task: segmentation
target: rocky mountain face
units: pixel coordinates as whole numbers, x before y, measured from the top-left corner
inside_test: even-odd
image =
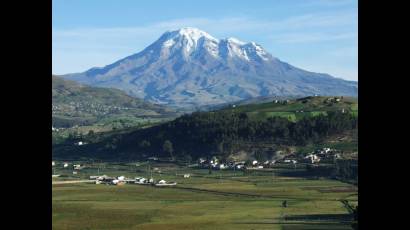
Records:
[[[243,42],[235,38],[217,39],[205,32],[195,28],[183,28],[179,30],[166,32],[156,41],[142,51],[101,68],[93,68],[83,73],[64,75],[63,77],[93,86],[108,87],[120,89],[133,96],[144,99],[152,103],[183,107],[190,107],[226,103],[261,96],[287,96],[332,95],[357,96],[357,82],[349,81],[333,77],[327,74],[316,73],[303,70],[286,63],[271,55],[260,45],[253,42]]]

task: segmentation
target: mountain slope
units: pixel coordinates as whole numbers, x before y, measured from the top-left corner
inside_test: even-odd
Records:
[[[102,68],[93,68],[83,73],[66,75],[63,77],[94,86],[120,88],[127,93],[157,103],[182,107],[226,103],[261,96],[304,96],[316,94],[337,96],[342,95],[357,96],[357,82],[347,81],[333,77],[329,75],[310,72],[292,66],[274,57],[257,44],[253,42],[246,43],[234,38],[222,39],[217,39],[205,32],[194,28],[183,28],[179,30],[164,33],[159,39],[142,51]]]
[[[62,126],[83,125],[95,123],[102,119],[127,116],[132,117],[161,117],[176,116],[175,111],[162,106],[145,102],[140,99],[134,98],[117,89],[110,89],[85,86],[72,81],[66,80],[57,76],[52,76],[52,103],[53,125],[58,127]]]

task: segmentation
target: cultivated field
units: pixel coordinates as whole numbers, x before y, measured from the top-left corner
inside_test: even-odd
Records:
[[[357,204],[357,187],[337,181],[324,179],[310,179],[298,177],[288,177],[286,173],[296,169],[278,168],[272,171],[245,173],[241,171],[214,171],[210,175],[206,169],[192,169],[187,167],[164,163],[139,163],[127,164],[111,163],[98,164],[100,174],[115,176],[123,175],[133,178],[137,176],[149,177],[149,167],[155,180],[162,179],[179,182],[176,187],[161,188],[149,186],[129,184],[120,186],[98,185],[86,183],[53,185],[52,210],[53,229],[214,229],[351,229],[350,224],[351,216],[339,200],[346,199],[352,204]],[[68,180],[83,180],[97,173],[97,164],[93,164],[93,168],[83,169],[73,178],[67,177],[53,178],[53,181]],[[64,175],[73,172],[57,166],[54,173]],[[191,178],[183,178],[183,173],[191,173]],[[284,200],[288,203],[288,207],[281,207]]]

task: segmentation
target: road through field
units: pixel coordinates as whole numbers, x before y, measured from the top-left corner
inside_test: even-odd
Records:
[[[52,181],[52,184],[66,184],[81,183],[86,183],[95,182],[95,180],[73,180],[69,181]]]

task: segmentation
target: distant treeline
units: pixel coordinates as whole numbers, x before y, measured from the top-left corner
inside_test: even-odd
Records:
[[[137,158],[143,154],[165,157],[181,158],[187,156],[194,159],[205,156],[215,155],[226,156],[230,154],[238,144],[245,142],[249,143],[266,142],[279,145],[296,145],[300,146],[319,141],[330,135],[357,128],[357,118],[349,113],[335,112],[330,112],[326,115],[304,118],[296,122],[292,122],[285,118],[273,117],[266,120],[250,120],[246,113],[238,113],[230,111],[220,111],[218,112],[196,112],[189,115],[184,115],[172,121],[160,125],[126,134],[112,136],[97,143],[87,145],[80,148],[83,154],[91,153],[107,157],[118,157]],[[93,143],[94,135],[90,135],[87,141]]]

